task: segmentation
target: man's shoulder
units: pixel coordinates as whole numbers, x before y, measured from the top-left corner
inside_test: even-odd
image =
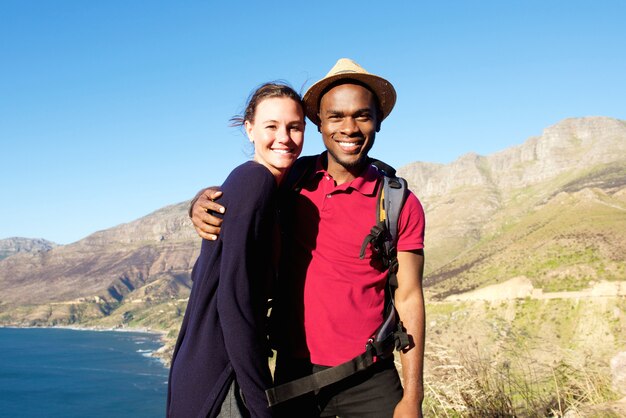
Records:
[[[398,224],[401,241],[403,245],[399,245],[399,250],[406,250],[405,246],[407,245],[406,240],[407,236],[411,237],[409,241],[418,244],[408,249],[414,249],[423,248],[425,224],[425,214],[423,206],[415,194],[409,190],[407,197],[401,210],[399,216]]]
[[[423,207],[419,199],[415,194],[414,192],[409,189],[407,193],[407,198],[406,196],[405,204],[412,210],[417,211],[422,213],[424,212]]]

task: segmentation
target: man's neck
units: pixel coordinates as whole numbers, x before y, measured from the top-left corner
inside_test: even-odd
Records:
[[[326,167],[327,172],[331,175],[337,185],[340,185],[347,182],[351,181],[360,176],[367,167],[368,161],[366,160],[361,164],[357,166],[347,168],[335,161],[332,157],[327,154],[325,159]]]

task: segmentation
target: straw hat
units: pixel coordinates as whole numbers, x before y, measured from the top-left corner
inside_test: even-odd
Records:
[[[381,120],[387,117],[395,105],[396,97],[396,93],[394,88],[390,82],[378,76],[371,74],[355,62],[346,58],[341,58],[324,78],[320,80],[311,86],[304,95],[307,117],[315,124],[319,126],[320,122],[318,115],[321,95],[330,84],[343,79],[351,79],[356,80],[366,85],[374,92],[378,99],[383,114]]]

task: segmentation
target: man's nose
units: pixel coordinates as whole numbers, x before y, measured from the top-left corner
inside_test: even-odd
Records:
[[[341,127],[341,132],[345,134],[346,135],[351,135],[359,131],[358,123],[357,125],[355,118],[347,117],[345,119],[344,117]]]

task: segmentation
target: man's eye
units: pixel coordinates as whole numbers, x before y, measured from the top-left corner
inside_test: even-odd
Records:
[[[266,129],[276,129],[276,125],[268,125],[267,124]]]

